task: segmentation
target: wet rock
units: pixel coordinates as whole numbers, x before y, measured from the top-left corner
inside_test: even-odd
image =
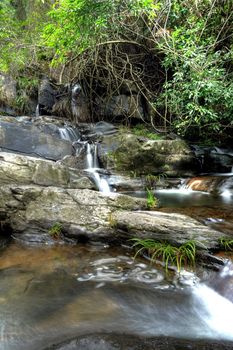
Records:
[[[195,240],[198,248],[204,250],[219,247],[219,240],[223,235],[223,234],[200,223],[200,222],[185,215],[172,213],[166,213],[154,211],[149,212],[143,211],[137,212],[117,211],[112,216],[116,229],[122,230],[124,238],[131,238],[136,237],[144,239],[148,238],[165,241],[169,242],[176,245],[180,245],[189,240]]]
[[[218,176],[198,176],[200,177],[195,177],[187,180],[185,181],[184,186],[185,188],[190,189],[196,191],[200,191],[217,193],[218,191],[218,186],[225,178]]]
[[[124,175],[117,175],[111,174],[108,179],[109,184],[118,192],[122,192],[127,191],[132,192],[141,190],[144,191],[146,186],[146,180],[143,178],[134,178]]]
[[[0,149],[2,150],[28,154],[49,159],[53,160],[57,160],[62,158],[66,155],[72,155],[73,149],[71,143],[65,140],[62,140],[45,133],[33,125],[27,124],[22,125],[17,123],[0,122]]]
[[[228,341],[208,340],[205,339],[201,340],[181,339],[165,337],[149,338],[134,335],[118,334],[93,334],[89,335],[83,335],[73,340],[63,343],[63,344],[51,346],[45,349],[46,350],[119,350],[189,350],[231,350],[233,347],[233,343]]]
[[[101,122],[93,123],[80,123],[79,125],[79,129],[82,135],[82,139],[84,140],[93,141],[102,141],[103,137],[107,136],[114,137],[112,136],[118,132],[118,128],[114,125],[110,123],[103,121],[99,121]]]
[[[166,174],[172,176],[189,176],[198,170],[200,165],[193,153],[188,146],[183,140],[150,140],[127,133],[120,133],[112,137],[105,137],[100,145],[100,157],[103,163],[107,168],[118,171],[133,172],[136,174],[151,174],[155,175],[160,174]]]
[[[0,152],[0,179],[1,185],[18,184],[22,184],[27,185],[32,184],[44,186],[55,186],[75,188],[94,188],[93,183],[83,174],[77,170],[55,163],[51,161],[32,157],[3,152]]]
[[[202,173],[223,173],[232,172],[233,162],[233,150],[229,148],[209,147],[201,147],[194,145],[192,147],[201,164],[201,169]]]
[[[83,91],[82,87],[79,83],[75,83],[71,90],[71,107],[73,119],[74,119],[76,123],[85,122],[91,121],[90,120],[90,113],[88,100]]]
[[[57,91],[55,100],[52,109],[52,113],[60,117],[67,118],[73,121],[76,125],[81,122],[90,122],[90,116],[89,105],[88,100],[85,94],[81,85],[78,82],[73,85],[60,85]]]

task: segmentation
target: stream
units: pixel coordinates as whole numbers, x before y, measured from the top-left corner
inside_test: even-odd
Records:
[[[233,349],[233,255],[227,255],[225,264],[220,271],[208,270],[199,267],[194,271],[182,270],[180,274],[170,272],[166,273],[161,266],[152,264],[141,257],[134,258],[134,253],[129,246],[111,247],[102,243],[83,245],[62,244],[61,242],[51,245],[25,245],[19,239],[0,243],[0,350],[46,350],[50,349],[71,350],[144,350]],[[233,217],[232,209],[233,199],[233,174],[212,176],[211,180],[204,176],[183,182],[178,188],[158,189],[155,194],[159,201],[159,211],[183,213],[200,220],[207,225],[223,232],[232,233]],[[107,176],[98,162],[97,149],[95,143],[79,139],[80,135],[71,128],[59,128],[60,138],[76,143],[86,151],[85,170],[94,181],[98,189],[108,195],[112,190]],[[205,190],[206,180],[216,182],[217,191],[209,191],[210,181]],[[136,196],[145,196],[145,192],[133,191],[125,194]]]
[[[226,340],[233,341],[233,304],[227,299],[216,292],[211,286],[213,280],[215,289],[228,280],[228,291],[232,295],[233,286],[232,279],[232,265],[227,266],[221,273],[213,272],[208,274],[209,285],[200,282],[200,278],[207,278],[203,272],[199,272],[199,276],[187,271],[182,271],[181,276],[166,275],[162,269],[151,265],[140,259],[133,260],[131,251],[126,248],[112,248],[103,245],[77,246],[30,247],[22,246],[18,243],[14,242],[2,249],[0,259],[1,288],[0,286],[1,349],[8,350],[29,350],[44,349],[53,344],[85,334],[111,333],[118,334],[128,334],[146,337],[172,337],[193,340],[197,339]]]

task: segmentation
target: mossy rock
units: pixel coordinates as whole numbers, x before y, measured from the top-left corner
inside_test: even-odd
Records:
[[[188,146],[184,141],[179,139],[173,140],[149,140],[143,139],[135,135],[127,133],[124,134],[120,133],[119,135],[115,136],[114,143],[116,145],[107,155],[107,167],[117,171],[132,173],[132,171],[139,175],[152,174],[156,175],[158,174],[165,173],[171,176],[192,175],[199,169],[199,164],[195,156]],[[117,136],[118,142],[116,142],[116,138]]]

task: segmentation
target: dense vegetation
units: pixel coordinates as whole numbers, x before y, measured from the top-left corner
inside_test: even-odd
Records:
[[[108,98],[117,93],[137,94],[138,98],[143,98],[147,111],[144,122],[166,131],[174,130],[185,137],[204,140],[224,139],[231,135],[233,124],[233,82],[232,78],[233,66],[233,0],[160,0],[62,0],[58,1],[28,0],[2,0],[0,6],[0,71],[9,71],[12,75],[24,77],[31,81],[41,73],[49,74],[61,82],[81,81],[85,87],[92,102],[92,110],[95,111],[95,101],[99,98]]]

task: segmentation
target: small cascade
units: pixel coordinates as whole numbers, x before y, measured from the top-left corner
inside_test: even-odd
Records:
[[[191,178],[186,180],[181,184],[180,189],[183,190],[199,191],[200,192],[212,193],[226,197],[230,197],[233,196],[233,176],[201,176],[199,177]]]
[[[65,127],[59,127],[58,131],[61,139],[66,140],[72,142],[79,141],[80,139],[80,134],[74,128],[67,126],[63,126]]]
[[[71,127],[65,125],[64,127],[59,127],[59,134],[61,139],[66,140],[72,143],[76,150],[76,157],[82,157],[82,153],[84,155],[82,168],[89,172],[97,187],[100,191],[107,194],[111,192],[110,186],[109,186],[108,182],[104,176],[100,174],[101,170],[98,159],[98,145],[95,143],[90,143],[86,141],[81,140],[81,136],[77,130]]]
[[[230,198],[233,197],[233,176],[228,177],[224,178],[219,187],[219,190],[220,194],[226,198]]]
[[[195,191],[208,192],[208,193],[217,191],[218,185],[222,180],[222,178],[221,177],[213,176],[199,176],[201,177],[190,178],[186,180],[181,184],[180,189],[185,189]]]
[[[39,109],[39,104],[37,104],[35,114],[36,117],[39,117],[40,116]]]
[[[100,175],[98,171],[100,168],[98,160],[98,146],[97,144],[93,144],[87,143],[86,146],[86,170],[90,172],[92,175],[98,189],[102,192],[106,194],[110,193],[111,191],[110,187],[106,179]]]

